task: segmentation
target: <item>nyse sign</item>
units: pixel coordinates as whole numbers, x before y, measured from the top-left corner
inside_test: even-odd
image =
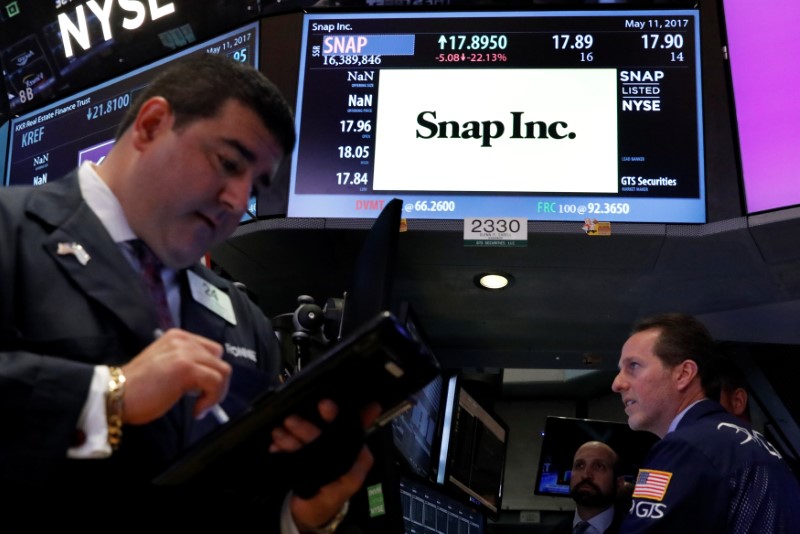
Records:
[[[60,13],[58,17],[59,27],[64,46],[65,56],[69,57],[73,56],[72,37],[83,50],[89,50],[91,43],[85,8],[86,6],[98,19],[100,23],[104,40],[108,41],[113,37],[110,23],[112,10],[116,5],[127,13],[122,22],[122,27],[127,30],[135,30],[143,25],[149,11],[151,21],[175,13],[174,2],[164,3],[159,0],[148,0],[146,3],[134,0],[104,0],[102,5],[96,0],[91,0],[84,5],[77,6],[72,17],[66,13]]]

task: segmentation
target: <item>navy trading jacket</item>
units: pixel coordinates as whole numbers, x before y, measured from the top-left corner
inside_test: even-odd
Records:
[[[785,534],[800,532],[800,484],[777,450],[759,433],[728,412],[716,401],[704,400],[689,409],[675,430],[654,445],[644,462],[637,477],[631,508],[622,525],[621,533],[651,533],[756,534],[760,533]]]

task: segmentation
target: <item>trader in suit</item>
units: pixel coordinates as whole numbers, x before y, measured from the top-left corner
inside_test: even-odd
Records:
[[[638,474],[632,496],[632,505],[622,524],[622,533],[651,532],[756,533],[795,533],[800,520],[800,484],[776,448],[743,420],[727,411],[714,399],[719,399],[719,377],[720,357],[710,334],[704,325],[689,315],[676,313],[655,316],[638,322],[622,348],[618,372],[611,389],[620,394],[631,429],[650,431],[661,438],[650,450]]]
[[[266,186],[294,144],[293,114],[274,86],[256,70],[222,57],[202,54],[169,68],[145,89],[121,125],[115,145],[101,165],[86,163],[68,176],[38,188],[6,188],[0,192],[0,392],[0,480],[4,499],[4,521],[14,516],[16,501],[79,503],[82,527],[89,531],[103,512],[161,504],[182,521],[188,517],[147,483],[199,437],[219,423],[206,414],[219,403],[232,416],[253,397],[278,381],[280,353],[270,323],[244,293],[199,263],[205,252],[234,232],[256,187]],[[317,493],[304,499],[291,494],[283,501],[282,532],[332,532],[371,466],[373,458],[358,437],[355,449],[321,484]],[[293,415],[263,444],[263,454],[296,452],[321,436],[320,427]],[[273,481],[259,472],[232,472],[231,487],[193,493],[188,501],[203,497],[216,505],[203,510],[213,516],[239,484],[269,488]],[[328,422],[344,417],[330,401],[320,402],[320,418]],[[26,516],[25,529],[33,531],[54,514]],[[243,517],[245,499],[233,498],[238,513],[226,521]],[[363,415],[365,425],[377,416],[378,408]],[[128,523],[140,515],[125,513]],[[265,520],[263,510],[252,514]]]
[[[619,473],[619,459],[617,453],[608,445],[599,441],[590,441],[581,445],[575,453],[570,478],[570,494],[576,505],[574,516],[563,521],[552,530],[550,534],[616,534],[619,530],[619,525],[625,511],[618,508],[619,496],[624,484],[624,479]]]

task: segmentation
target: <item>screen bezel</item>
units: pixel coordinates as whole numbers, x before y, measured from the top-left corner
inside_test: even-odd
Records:
[[[413,395],[414,405],[405,413],[392,420],[392,442],[405,472],[410,472],[417,476],[427,480],[432,480],[434,462],[438,461],[439,453],[438,447],[440,442],[439,431],[441,424],[443,409],[444,394],[446,383],[442,376],[438,375],[434,380],[417,393]],[[421,402],[421,398],[426,395],[425,391],[428,387],[432,387],[435,382],[439,382],[439,393],[434,413],[425,409],[432,421],[428,427],[433,430],[432,441],[430,447],[430,454],[425,465],[419,465],[405,453],[403,449],[398,443],[397,433],[406,418],[411,417],[416,405]],[[408,431],[405,427],[403,430]]]
[[[363,18],[426,16],[480,15],[495,16],[510,13],[521,13],[527,16],[542,14],[557,14],[594,13],[600,15],[633,13],[640,14],[661,14],[692,10],[696,23],[695,31],[697,52],[696,74],[697,94],[697,115],[700,185],[700,197],[696,199],[668,199],[697,201],[702,215],[679,220],[677,215],[656,215],[657,220],[631,220],[622,222],[636,222],[685,223],[689,224],[704,223],[710,220],[708,203],[708,175],[706,157],[709,147],[706,141],[707,133],[704,125],[706,117],[705,70],[701,58],[707,48],[704,37],[704,14],[696,3],[682,3],[673,5],[643,6],[622,4],[616,5],[604,5],[600,8],[588,9],[584,6],[543,5],[526,11],[484,7],[478,8],[408,10],[386,9],[369,11],[335,10],[307,10],[304,18],[297,91],[296,117],[299,135],[302,136],[301,126],[305,55],[307,44],[307,33],[310,22],[318,18],[354,17]],[[365,212],[342,211],[340,207],[324,208],[326,203],[342,203],[343,199],[335,199],[342,195],[304,195],[308,197],[319,197],[320,204],[304,209],[296,209],[299,195],[294,193],[299,151],[299,142],[292,157],[287,217],[318,217],[334,219],[341,218],[367,218],[375,216],[365,208]],[[423,216],[407,213],[403,214],[410,218],[436,219],[461,218],[438,214],[427,213]],[[388,197],[399,196],[412,203],[417,195],[389,192]],[[360,198],[381,202],[381,194],[371,193]],[[493,198],[503,195],[490,193],[478,196],[491,202]],[[583,216],[576,216],[572,219],[552,219],[556,221],[583,220]],[[529,220],[551,220],[543,217],[528,217]],[[661,199],[647,198],[660,203]],[[353,202],[349,194],[346,202]],[[465,194],[461,198],[475,195]]]
[[[441,426],[441,441],[438,447],[439,456],[438,461],[434,463],[434,473],[437,483],[447,488],[453,494],[474,506],[478,506],[488,517],[496,520],[499,516],[502,506],[505,478],[505,466],[508,458],[509,426],[502,418],[475,399],[464,386],[464,379],[458,374],[453,374],[445,379],[443,412]],[[501,429],[504,433],[502,465],[500,467],[500,480],[494,496],[496,504],[493,505],[462,483],[455,483],[451,476],[451,459],[454,452],[453,443],[456,435],[454,425],[455,412],[459,405],[462,392],[467,395],[482,412],[481,417],[488,419],[491,424]]]
[[[778,88],[787,91],[792,83],[790,72],[797,78],[797,66],[793,72],[790,67],[761,70],[756,87],[751,83],[753,67],[762,68],[774,61],[773,56],[789,58],[789,51],[775,51],[769,47],[770,40],[760,39],[756,42],[741,41],[744,34],[763,35],[754,26],[760,23],[762,29],[768,23],[773,34],[770,38],[780,40],[800,12],[800,8],[796,7],[791,15],[764,6],[726,0],[717,0],[723,43],[726,56],[726,73],[729,93],[731,97],[730,111],[733,134],[735,141],[737,169],[741,191],[743,211],[747,215],[771,212],[800,205],[800,190],[786,191],[785,180],[779,181],[774,178],[783,174],[774,172],[776,161],[785,165],[785,160],[765,151],[766,145],[776,130],[773,126],[767,133],[752,128],[754,124],[763,125],[773,125],[777,119],[789,124],[800,112],[796,102],[790,110],[785,109],[786,98],[774,97],[766,107],[762,95],[757,89],[777,83]],[[791,145],[791,139],[798,140],[797,134],[793,137],[784,136],[779,142],[785,142],[781,154],[786,155],[786,147]],[[747,21],[747,31],[743,27],[743,21]],[[774,145],[769,145],[769,150],[775,149]],[[730,13],[737,14],[731,18]]]
[[[563,491],[547,490],[541,487],[546,464],[554,463],[558,466],[565,466],[563,473],[570,473],[573,461],[573,457],[579,446],[588,441],[601,441],[612,447],[619,454],[621,461],[620,469],[627,482],[633,482],[639,466],[652,445],[658,441],[658,437],[647,432],[631,430],[627,423],[613,421],[555,416],[548,416],[546,419],[538,462],[534,490],[535,495],[558,497],[570,497],[569,492],[568,477],[563,477],[567,483]]]
[[[10,185],[14,151],[15,127],[30,119],[38,117],[47,112],[88,97],[89,100],[100,91],[115,87],[137,77],[142,77],[148,81],[165,65],[181,59],[190,55],[202,53],[204,49],[214,43],[219,42],[246,31],[253,32],[254,40],[252,51],[253,57],[251,63],[256,69],[260,68],[260,52],[261,27],[257,22],[251,22],[181,50],[175,53],[104,81],[94,86],[63,98],[48,103],[14,118],[9,121],[9,130],[7,150],[4,156],[6,167],[2,175],[2,185]],[[243,216],[243,221],[251,219],[249,212],[256,213],[256,198],[251,198],[248,207],[248,212]],[[66,173],[60,173],[48,177],[48,181],[62,178]],[[101,144],[113,143],[113,131],[111,138],[106,137]],[[128,94],[134,93],[142,87],[132,87]],[[73,113],[83,112],[84,108],[79,107]],[[147,72],[155,71],[152,75],[146,76]],[[77,163],[69,169],[77,168]],[[135,99],[131,98],[131,106]],[[125,116],[123,112],[120,121]],[[85,147],[81,150],[86,150],[90,147]],[[105,104],[104,100],[99,104]]]

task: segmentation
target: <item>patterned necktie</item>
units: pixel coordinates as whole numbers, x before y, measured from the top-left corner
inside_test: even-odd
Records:
[[[584,534],[588,532],[590,527],[591,526],[589,522],[583,521],[581,521],[575,525],[573,529],[573,534]]]
[[[166,295],[166,290],[161,276],[161,272],[164,266],[162,262],[148,246],[142,241],[138,239],[127,241],[131,248],[140,265],[140,272],[145,287],[151,297],[154,304],[159,326],[162,330],[166,330],[174,326]]]

